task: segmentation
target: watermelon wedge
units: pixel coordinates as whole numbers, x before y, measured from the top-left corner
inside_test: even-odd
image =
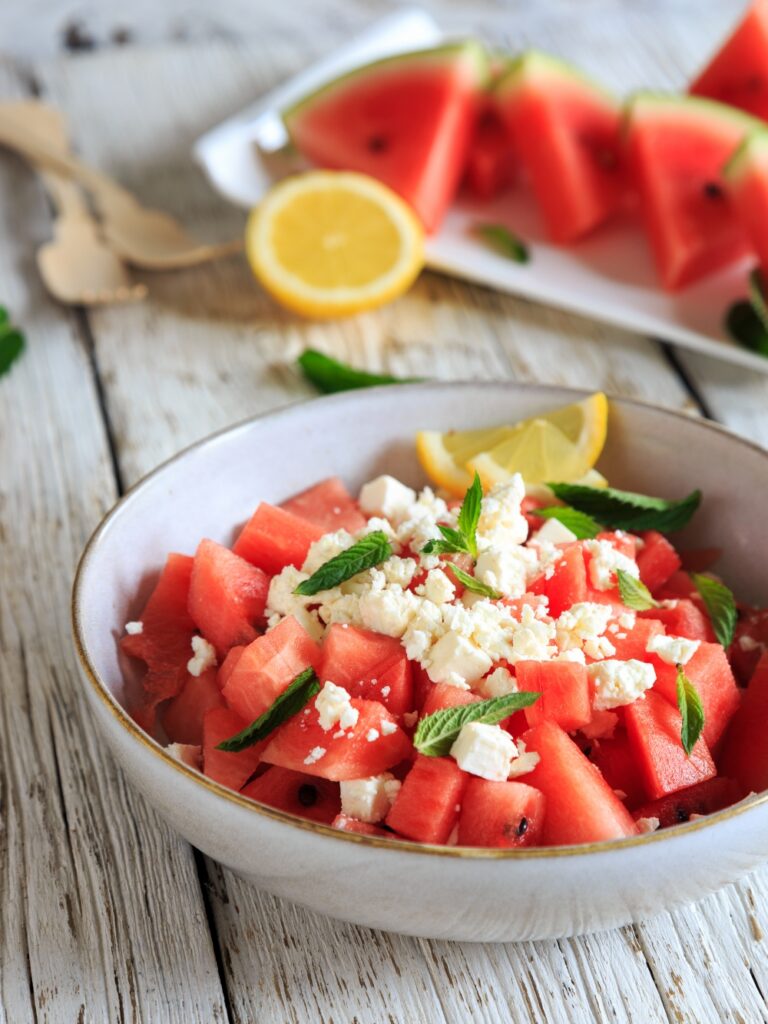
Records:
[[[477,43],[468,42],[387,58],[353,71],[328,84],[282,114],[294,145],[310,162],[321,167],[357,171],[371,175],[389,186],[412,206],[430,232],[436,228],[458,187],[475,121],[479,93],[487,72],[486,57]]]
[[[728,194],[738,217],[757,255],[764,274],[768,273],[768,130],[753,133],[745,140],[725,167],[724,173]],[[768,61],[768,43],[766,58]]]
[[[642,211],[660,277],[665,288],[674,290],[716,271],[742,257],[749,249],[746,235],[726,192],[722,169],[746,136],[759,123],[741,112],[709,100],[656,94],[639,94],[629,105],[627,119],[627,149],[630,171],[640,195]]]
[[[748,8],[742,20],[715,55],[690,86],[690,93],[716,100],[744,110],[758,117],[768,120],[768,0],[756,0]]]
[[[496,87],[497,106],[511,137],[522,167],[526,170],[552,240],[559,243],[570,242],[588,233],[608,218],[621,205],[624,188],[620,134],[621,113],[618,101],[566,63],[545,54],[532,51],[515,60]]]

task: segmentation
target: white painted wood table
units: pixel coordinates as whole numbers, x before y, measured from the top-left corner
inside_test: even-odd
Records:
[[[326,920],[254,890],[174,836],[131,790],[102,747],[81,697],[67,621],[69,589],[76,558],[90,531],[123,489],[182,446],[225,424],[311,394],[291,364],[307,344],[371,368],[452,378],[509,378],[601,388],[714,417],[752,438],[768,443],[768,379],[550,310],[427,274],[408,296],[379,312],[329,325],[303,323],[278,310],[260,293],[240,258],[185,273],[145,276],[152,297],[148,304],[87,314],[54,305],[44,293],[33,263],[34,247],[50,233],[50,213],[38,183],[16,159],[0,154],[0,299],[26,331],[29,349],[0,387],[0,1020],[12,1024],[30,1021],[257,1022],[542,1022],[756,1022],[768,1019],[767,870],[697,905],[614,932],[567,941],[485,946],[437,943],[380,934]],[[169,2],[159,29],[155,3],[139,2],[123,17],[112,3],[98,6],[96,35],[123,24],[153,44],[56,57],[49,39],[69,15],[67,4],[47,0],[34,6],[15,1],[0,8],[0,46],[9,54],[0,65],[0,96],[41,95],[69,113],[79,149],[156,205],[173,210],[204,235],[223,237],[242,228],[242,216],[213,196],[187,155],[194,137],[388,5],[383,2],[239,6],[232,0],[208,8]],[[527,39],[573,57],[619,88],[680,85],[736,13],[723,3],[553,2],[460,4],[446,0],[432,7],[451,24],[471,24],[490,38],[516,45]],[[161,41],[192,10],[192,43]]]

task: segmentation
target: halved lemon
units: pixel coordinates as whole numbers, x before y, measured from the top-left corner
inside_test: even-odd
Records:
[[[514,424],[472,431],[443,433],[430,431],[419,432],[416,439],[417,453],[424,469],[435,483],[457,496],[462,495],[470,484],[474,470],[479,473],[484,486],[488,488],[509,478],[514,472],[520,472],[529,487],[553,480],[575,482],[588,478],[594,487],[605,481],[593,468],[603,448],[607,432],[608,402],[603,392],[597,392],[584,400]]]
[[[305,316],[325,318],[346,315],[376,307],[406,292],[422,268],[424,259],[424,231],[410,207],[392,190],[369,176],[351,172],[311,171],[288,178],[274,186],[250,215],[246,229],[246,254],[258,280],[281,304]]]

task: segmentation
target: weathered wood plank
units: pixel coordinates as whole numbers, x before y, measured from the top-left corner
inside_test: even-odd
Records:
[[[115,497],[115,486],[89,358],[75,318],[55,306],[45,297],[32,261],[31,243],[47,236],[49,217],[41,190],[20,165],[4,155],[0,160],[0,274],[3,300],[27,334],[28,349],[11,373],[0,381],[0,637],[0,1015],[11,1024],[28,1021],[224,1020],[223,999],[192,854],[127,787],[101,743],[82,699],[69,630],[69,589],[75,562],[89,532]],[[19,95],[21,85],[11,67],[0,64],[0,95]],[[160,914],[151,911],[158,901],[168,905]]]

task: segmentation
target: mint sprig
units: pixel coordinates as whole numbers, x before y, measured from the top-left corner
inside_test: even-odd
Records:
[[[681,500],[674,501],[611,488],[595,488],[585,485],[560,482],[546,484],[560,500],[612,528],[619,528],[632,531],[655,530],[662,532],[672,532],[683,528],[689,521],[701,502],[701,491],[695,490]]]
[[[392,556],[392,548],[384,531],[374,531],[364,536],[347,549],[341,552],[319,567],[309,578],[298,585],[292,593],[303,596],[311,596],[321,591],[334,588],[352,577],[385,561]]]
[[[760,269],[754,269],[749,278],[749,299],[736,301],[728,310],[725,321],[725,326],[730,335],[743,346],[768,357],[768,303],[764,278]]]
[[[519,263],[527,263],[530,259],[530,254],[527,245],[516,235],[505,226],[497,223],[480,223],[474,226],[474,233],[482,240],[498,252],[512,260]]]
[[[726,585],[711,577],[703,574],[691,573],[690,577],[702,599],[710,618],[713,630],[718,641],[724,648],[728,648],[732,642],[738,615],[736,603],[733,593]]]
[[[228,752],[240,752],[263,740],[281,725],[300,711],[321,689],[314,668],[308,667],[293,680],[266,711],[243,730],[218,744],[216,749]]]
[[[493,588],[463,570],[452,562],[446,563],[458,581],[468,590],[472,592],[486,597],[493,600],[499,600],[503,596]]]
[[[6,373],[21,354],[25,347],[25,338],[22,332],[15,328],[11,322],[8,312],[5,308],[0,307],[0,377]]]
[[[486,724],[497,724],[515,711],[533,704],[541,695],[537,692],[528,692],[522,691],[487,700],[451,708],[442,709],[424,717],[419,722],[413,737],[414,746],[419,753],[432,757],[446,756],[457,738],[463,726],[471,722],[478,722]]]
[[[478,553],[476,535],[481,512],[483,492],[479,475],[475,473],[473,481],[465,495],[457,519],[457,529],[437,524],[443,539],[432,539],[421,549],[424,554],[467,553],[476,559]]]
[[[327,394],[381,385],[392,385],[413,382],[422,378],[402,378],[385,374],[377,374],[360,370],[313,349],[307,349],[297,358],[297,364],[306,378],[322,393]]]
[[[639,579],[633,576],[625,570],[618,568],[616,572],[619,590],[622,602],[627,607],[636,611],[642,611],[659,607],[658,603],[652,596],[645,584]]]
[[[686,676],[682,666],[678,664],[676,681],[677,703],[682,717],[681,728],[681,742],[686,755],[690,757],[692,751],[702,732],[705,721],[704,711],[701,699],[696,689]]]
[[[604,528],[595,519],[578,509],[568,506],[552,506],[552,507],[534,509],[532,514],[545,519],[555,519],[568,529],[579,539],[591,539],[597,536]]]

